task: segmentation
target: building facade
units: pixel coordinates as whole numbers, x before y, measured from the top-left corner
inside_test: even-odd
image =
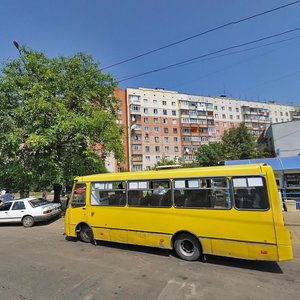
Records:
[[[201,145],[220,141],[225,131],[242,123],[258,138],[265,129],[271,124],[291,121],[299,117],[299,109],[290,105],[283,105],[272,102],[267,103],[229,98],[223,96],[217,97],[191,95],[162,89],[136,88],[128,88],[124,91],[118,89],[115,94],[119,99],[118,122],[124,129],[123,142],[126,159],[125,163],[121,164],[112,160],[109,166],[114,167],[114,171],[126,170],[133,171],[146,170],[151,168],[158,162],[164,159],[176,161],[182,159],[186,162],[194,162],[196,152]]]
[[[295,121],[277,123],[269,125],[261,136],[258,141],[261,144],[265,145],[269,152],[273,154],[273,156],[282,157],[287,157],[300,155],[300,120],[293,120]]]

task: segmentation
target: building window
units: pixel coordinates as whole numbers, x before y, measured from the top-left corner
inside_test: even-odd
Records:
[[[232,120],[233,119],[233,115],[230,115],[230,119]]]
[[[168,152],[169,152],[169,146],[165,146],[165,151]]]
[[[166,101],[162,101],[162,105],[166,106],[167,104],[167,102]]]
[[[157,100],[153,100],[153,104],[156,105],[157,105]]]
[[[148,117],[145,117],[144,119],[144,123],[149,123],[149,121]]]
[[[167,115],[167,110],[164,109],[163,111],[163,115]]]
[[[239,108],[236,108],[236,112],[239,112]]]
[[[148,114],[148,108],[144,108],[144,113],[147,114]]]
[[[177,120],[176,119],[172,119],[172,124],[177,124]]]
[[[173,133],[176,134],[178,133],[178,129],[177,128],[173,128]]]
[[[155,146],[155,150],[156,152],[160,152],[160,147],[159,146]]]
[[[155,142],[159,142],[159,137],[155,137],[154,140]]]
[[[232,107],[229,107],[229,111],[232,111]]]
[[[156,156],[155,159],[156,157],[156,161],[160,161],[161,157],[160,159],[160,156]]]
[[[129,95],[129,100],[134,101],[139,101],[140,100],[140,96],[136,95]]]
[[[219,118],[218,114],[215,114],[215,118]]]
[[[143,99],[144,104],[148,104],[148,99]]]
[[[150,132],[149,127],[145,127],[145,132],[149,132],[149,130]]]
[[[132,171],[142,171],[142,165],[133,165],[132,167]]]
[[[179,150],[178,146],[175,146],[174,148],[174,152],[178,152]]]
[[[159,132],[159,128],[158,127],[154,127],[154,132],[157,133]]]
[[[164,133],[169,133],[169,132],[168,128],[164,128]]]
[[[176,142],[178,142],[178,137],[173,137],[173,141]]]
[[[223,106],[220,108],[223,110],[225,110],[225,107]]]
[[[168,120],[167,119],[163,119],[163,123],[166,124],[168,123]]]
[[[150,152],[150,146],[145,146],[145,152]]]
[[[176,111],[174,110],[172,110],[172,115],[175,116],[176,116]]]
[[[219,108],[216,106],[214,106],[214,110],[217,110]]]
[[[168,143],[169,141],[169,137],[164,137],[164,142]]]
[[[158,114],[158,109],[153,109],[153,114]]]
[[[176,105],[174,101],[172,102],[172,106],[175,106]]]
[[[240,116],[238,115],[236,116],[239,121],[240,117]]]
[[[225,119],[226,119],[226,114],[222,114],[222,118]]]
[[[132,105],[131,108],[132,111],[140,111],[140,106],[138,105]]]
[[[145,159],[147,162],[150,161],[150,156],[145,156]]]

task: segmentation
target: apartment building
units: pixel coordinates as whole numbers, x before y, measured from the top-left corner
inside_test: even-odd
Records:
[[[137,89],[127,88],[128,114],[129,125],[128,129],[129,159],[130,170],[135,171],[149,169],[157,162],[163,159],[176,160],[181,156],[180,121],[179,118],[179,103],[180,95],[176,92],[166,91],[159,89],[145,89],[143,88]]]
[[[154,164],[163,159],[176,160],[182,158],[187,162],[192,162],[195,158],[195,153],[201,145],[220,141],[225,131],[244,122],[255,137],[258,137],[269,124],[290,121],[298,116],[297,110],[294,106],[278,104],[274,102],[267,103],[229,98],[223,96],[215,97],[191,95],[162,89],[136,88],[127,88],[125,92],[119,91],[121,107],[119,111],[119,122],[127,128],[127,133],[124,137],[124,146],[126,150],[127,161],[121,168],[118,164],[118,169],[125,169],[133,171],[150,169]]]

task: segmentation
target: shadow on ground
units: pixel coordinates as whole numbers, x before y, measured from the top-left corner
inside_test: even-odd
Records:
[[[283,272],[277,262],[261,261],[255,261],[240,259],[217,256],[210,255],[202,256],[198,263],[217,265],[243,269],[253,270],[262,272],[282,274]],[[96,241],[94,245],[103,247],[123,250],[149,254],[154,255],[168,257],[172,257],[180,260],[176,254],[173,250],[156,248],[134,245],[117,243],[113,242],[100,241]],[[67,241],[82,243],[79,239],[71,237],[66,237]],[[185,262],[188,263],[194,264],[198,262]]]

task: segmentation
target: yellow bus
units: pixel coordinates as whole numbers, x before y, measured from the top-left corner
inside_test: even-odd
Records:
[[[273,171],[269,165],[254,165],[226,166],[121,173],[110,173],[86,176],[76,178],[70,200],[65,217],[65,231],[67,236],[74,237],[80,237],[83,242],[91,242],[100,240],[170,249],[174,249],[180,258],[191,261],[196,260],[203,254],[208,254],[255,260],[261,260],[280,261],[293,259],[290,234],[284,224],[281,205]]]

